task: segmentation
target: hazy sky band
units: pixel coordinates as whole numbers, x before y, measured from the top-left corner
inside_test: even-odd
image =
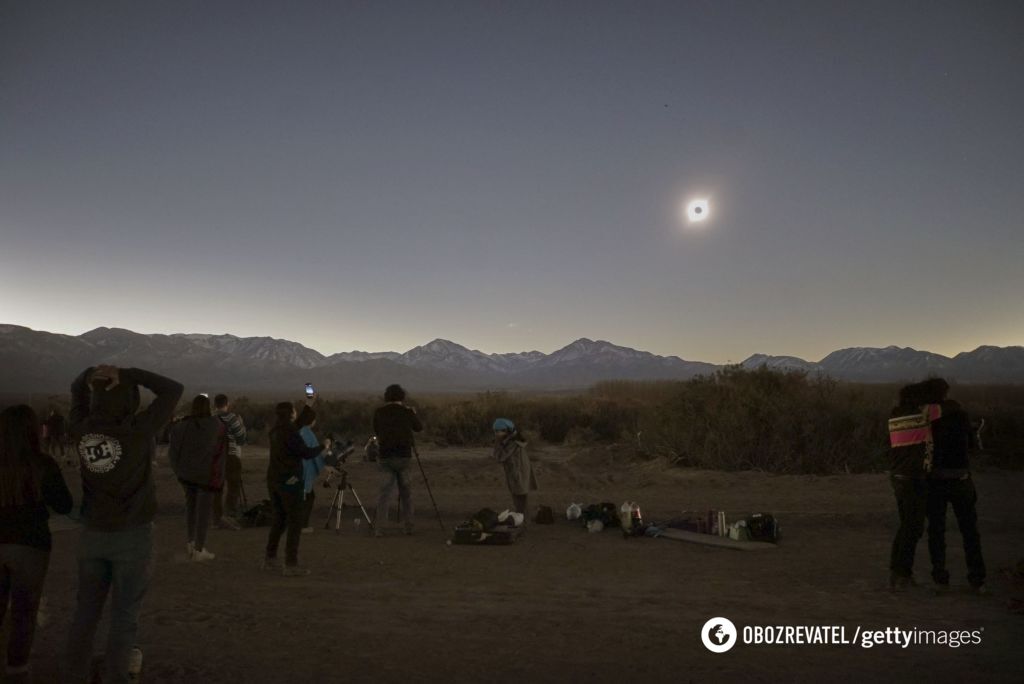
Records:
[[[326,353],[356,349],[405,349],[441,336],[484,351],[554,350],[581,335],[701,361],[738,361],[757,351],[817,359],[838,347],[901,344],[951,354],[983,344],[1022,344],[1024,165],[1022,9],[1015,3],[666,3],[204,3],[69,4],[3,3],[0,28],[0,321],[75,334],[103,324],[147,332],[223,332],[291,338]],[[682,203],[697,193],[711,196],[713,217],[700,231],[686,231],[678,217]]]

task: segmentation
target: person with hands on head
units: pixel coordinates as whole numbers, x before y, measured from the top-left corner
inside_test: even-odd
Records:
[[[273,516],[262,568],[274,571],[281,570],[277,555],[280,538],[286,531],[285,564],[281,574],[285,576],[300,576],[309,574],[309,570],[298,565],[298,552],[304,518],[303,493],[304,486],[303,461],[313,459],[330,447],[330,440],[325,440],[324,445],[307,446],[295,422],[296,410],[292,402],[280,402],[275,408],[276,422],[270,433],[270,459],[267,476],[268,488],[273,512]],[[311,408],[316,396],[306,398],[306,406]]]
[[[48,508],[60,514],[70,514],[73,502],[57,462],[40,447],[40,422],[32,408],[26,405],[15,405],[0,411],[0,624],[3,620],[10,601],[12,624],[7,645],[5,682],[30,681],[29,660],[35,632],[37,617],[52,546],[52,539],[48,523]]]
[[[131,681],[141,668],[142,653],[135,647],[142,601],[149,586],[152,568],[152,522],[157,509],[152,458],[156,436],[170,419],[184,388],[176,381],[145,370],[102,365],[84,370],[73,382],[70,430],[79,459],[82,482],[81,516],[84,526],[79,542],[77,602],[68,640],[63,682],[85,682],[90,675],[94,637],[108,594],[111,598],[111,616],[105,659],[104,683]],[[156,396],[146,408],[140,410],[140,385]]]
[[[413,433],[423,431],[423,426],[414,409],[405,405],[406,392],[400,385],[394,384],[386,388],[384,396],[385,405],[376,410],[373,417],[373,428],[379,444],[379,456],[378,465],[384,475],[378,498],[374,523],[375,536],[383,537],[382,525],[386,522],[391,493],[396,485],[399,491],[400,505],[406,535],[412,534],[414,529],[413,510],[411,491],[410,465],[415,444]]]

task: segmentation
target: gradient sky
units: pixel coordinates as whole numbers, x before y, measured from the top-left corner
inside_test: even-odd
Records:
[[[2,2],[0,15],[0,321],[74,335],[103,324],[147,332],[222,332],[290,338],[322,351],[406,349],[440,336],[489,352],[556,349],[582,335],[689,359],[738,362],[755,351],[817,359],[838,347],[898,344],[951,354],[983,344],[1024,345],[1024,4],[1017,2],[563,2]],[[713,218],[694,231],[679,219],[684,201],[709,196]]]

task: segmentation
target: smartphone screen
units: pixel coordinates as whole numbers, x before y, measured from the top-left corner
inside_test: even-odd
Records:
[[[308,398],[314,397],[316,392],[314,386],[310,383],[305,383],[305,393]]]

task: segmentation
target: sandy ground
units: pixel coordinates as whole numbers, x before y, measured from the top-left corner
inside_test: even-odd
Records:
[[[300,558],[313,572],[306,578],[283,578],[257,569],[268,530],[211,531],[209,547],[218,557],[210,564],[187,563],[184,555],[183,496],[160,454],[155,578],[141,616],[146,682],[500,681],[862,681],[869,677],[908,681],[1022,681],[1024,618],[1006,610],[1007,598],[1023,592],[997,571],[1024,555],[1023,474],[996,470],[978,474],[981,524],[993,595],[981,597],[966,593],[960,539],[951,520],[949,561],[957,591],[937,598],[923,587],[901,596],[886,591],[888,549],[895,523],[894,502],[883,475],[817,477],[674,470],[656,463],[628,464],[620,453],[604,450],[582,454],[553,449],[535,453],[542,492],[530,502],[549,504],[562,513],[569,502],[638,500],[649,518],[664,518],[684,510],[724,509],[733,517],[754,511],[773,511],[783,524],[784,540],[776,549],[745,553],[660,539],[623,539],[616,530],[593,535],[563,519],[551,526],[531,526],[519,544],[507,547],[446,546],[419,475],[414,481],[419,524],[417,535],[374,539],[352,525],[359,512],[347,508],[341,534],[322,529],[330,492],[320,488],[313,535],[303,535]],[[717,615],[743,625],[844,625],[850,638],[856,628],[982,629],[982,644],[960,647],[751,646],[740,643],[726,655],[705,650],[699,634],[706,620]],[[423,459],[446,525],[450,527],[483,506],[506,507],[508,498],[499,470],[483,450],[424,451]],[[33,659],[37,681],[53,681],[74,602],[76,530],[57,531],[47,587],[49,624],[39,631]],[[253,448],[244,455],[246,486],[250,499],[264,496],[265,451]],[[372,464],[350,464],[351,479],[366,504],[375,499],[379,476]],[[927,580],[927,554],[923,544],[918,551],[918,577]]]

